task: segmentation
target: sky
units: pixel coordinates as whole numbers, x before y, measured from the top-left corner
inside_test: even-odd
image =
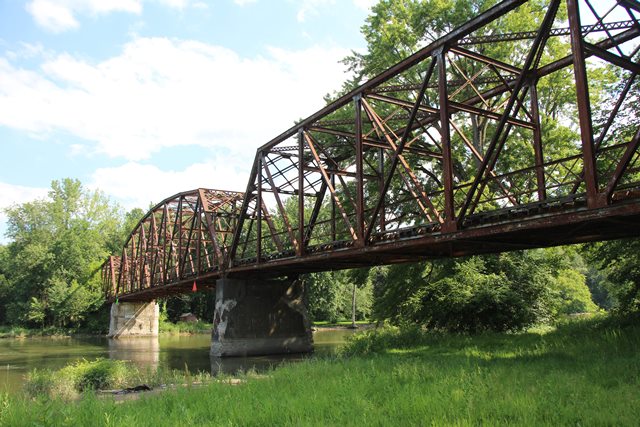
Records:
[[[52,180],[77,178],[89,189],[100,189],[125,209],[144,208],[176,193],[200,187],[244,191],[257,148],[323,106],[323,95],[338,89],[348,76],[340,60],[352,51],[366,48],[360,29],[374,0],[0,0],[0,209],[46,196]],[[6,216],[0,212],[0,243],[6,242]]]

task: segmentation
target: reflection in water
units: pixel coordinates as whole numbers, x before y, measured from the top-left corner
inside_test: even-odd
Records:
[[[339,330],[321,330],[314,333],[314,354],[301,354],[258,356],[223,358],[215,357],[211,356],[211,366],[210,371],[212,375],[223,374],[233,374],[240,371],[244,372],[252,370],[259,372],[264,372],[277,366],[284,363],[300,361],[310,357],[330,355],[335,353],[339,345],[343,344],[348,336],[355,332],[352,330],[341,329]]]
[[[149,366],[155,368],[158,366],[160,358],[160,346],[158,337],[148,337],[141,339],[138,337],[126,337],[128,338],[108,339],[109,359],[130,361],[143,366]]]
[[[284,362],[293,362],[317,355],[332,354],[353,330],[320,330],[314,333],[315,351],[314,355],[288,355],[217,359],[209,356],[211,338],[209,334],[182,336],[141,337],[112,340],[102,337],[74,338],[52,338],[0,339],[0,392],[19,392],[28,372],[36,368],[57,370],[80,359],[93,360],[100,358],[106,358],[131,361],[141,367],[146,367],[183,370],[187,368],[190,372],[205,371],[214,374],[221,372],[232,374],[240,370],[245,372],[250,370],[265,371]]]

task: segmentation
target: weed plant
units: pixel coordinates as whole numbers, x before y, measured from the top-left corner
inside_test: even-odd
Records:
[[[72,400],[78,398],[83,392],[99,390],[120,389],[145,384],[151,387],[156,387],[162,385],[178,385],[209,382],[211,378],[208,373],[199,372],[192,374],[185,365],[185,371],[156,368],[141,369],[127,362],[107,359],[97,359],[92,361],[82,360],[69,365],[62,369],[57,371],[45,369],[35,369],[28,374],[25,389],[26,394],[33,398],[42,396],[63,400]]]

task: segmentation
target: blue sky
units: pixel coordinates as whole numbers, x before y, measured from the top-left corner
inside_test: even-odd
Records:
[[[89,188],[99,188],[126,208],[145,207],[177,192],[198,187],[244,190],[256,148],[323,105],[322,95],[338,88],[346,77],[344,66],[337,62],[352,49],[362,50],[365,44],[359,30],[374,0],[27,0],[0,0],[0,208],[45,195],[51,181],[67,177],[78,178]],[[0,214],[0,234],[4,234],[6,220]]]

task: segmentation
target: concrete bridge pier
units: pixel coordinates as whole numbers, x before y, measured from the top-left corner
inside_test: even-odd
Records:
[[[155,300],[148,302],[124,302],[112,303],[111,308],[109,332],[107,336],[110,338],[119,338],[141,336],[158,336],[159,322],[159,307]]]
[[[302,281],[289,279],[282,280],[238,279],[223,278],[216,282],[216,301],[212,335],[211,355],[216,357],[301,353],[313,351],[313,342],[310,323],[304,301],[304,285]]]

